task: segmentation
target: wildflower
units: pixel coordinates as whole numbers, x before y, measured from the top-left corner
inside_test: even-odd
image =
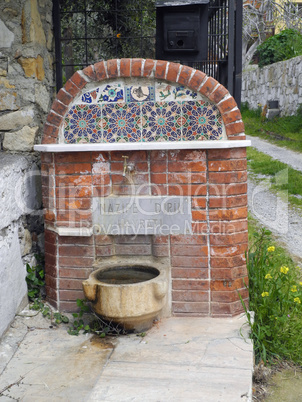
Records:
[[[117,38],[121,38],[122,34],[120,33],[119,32],[116,36]]]
[[[301,301],[299,297],[295,297],[294,300],[295,303],[301,304]]]
[[[263,292],[261,295],[263,298],[269,296],[269,292]]]
[[[275,250],[275,246],[271,246],[267,248],[267,252],[274,252]]]
[[[299,285],[302,286],[302,282],[299,282]]]
[[[281,273],[286,274],[288,273],[289,269],[287,266],[281,266],[280,271]]]
[[[291,288],[291,292],[297,292],[297,286],[295,285],[294,284]]]
[[[272,278],[271,274],[267,273],[269,274],[266,274],[265,279],[272,279]]]

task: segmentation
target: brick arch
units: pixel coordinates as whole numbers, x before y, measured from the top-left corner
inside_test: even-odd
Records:
[[[113,59],[111,60],[98,62],[85,68],[75,73],[58,93],[45,122],[42,140],[42,144],[55,144],[58,140],[59,129],[63,121],[65,115],[76,96],[80,94],[88,83],[99,82],[111,79],[137,77],[161,79],[185,86],[203,95],[216,105],[222,116],[226,131],[227,138],[230,140],[240,140],[245,139],[244,128],[240,111],[235,101],[226,88],[213,78],[200,71],[187,66],[162,60],[140,59]]]

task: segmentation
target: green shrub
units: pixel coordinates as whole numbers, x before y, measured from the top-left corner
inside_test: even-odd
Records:
[[[261,67],[275,63],[279,61],[287,60],[291,58],[302,54],[302,35],[297,31],[293,29],[285,29],[285,30],[276,35],[269,38],[257,47],[257,51],[259,58],[259,67]]]
[[[255,312],[254,320],[253,322],[250,312],[245,308],[246,314],[251,327],[251,335],[254,345],[256,363],[262,360],[264,363],[271,362],[276,358],[280,358],[288,360],[301,365],[302,360],[302,283],[300,280],[300,268],[294,267],[293,262],[289,259],[271,243],[270,232],[264,229],[260,232],[254,234],[254,242],[248,254],[249,294],[249,310]]]

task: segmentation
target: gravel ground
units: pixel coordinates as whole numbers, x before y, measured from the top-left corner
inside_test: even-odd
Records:
[[[250,136],[246,136],[247,139],[251,140],[252,146],[258,150],[270,156],[274,159],[276,159],[282,162],[287,164],[293,168],[302,172],[302,157],[301,153],[296,152],[289,150],[285,148],[279,147],[267,141],[261,139],[257,137]]]

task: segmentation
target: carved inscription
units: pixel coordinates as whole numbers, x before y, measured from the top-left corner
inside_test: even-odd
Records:
[[[191,206],[189,197],[140,197],[115,197],[93,198],[93,224],[95,233],[113,235],[124,235],[153,234],[161,235],[176,234],[185,234],[190,232],[191,222]]]

